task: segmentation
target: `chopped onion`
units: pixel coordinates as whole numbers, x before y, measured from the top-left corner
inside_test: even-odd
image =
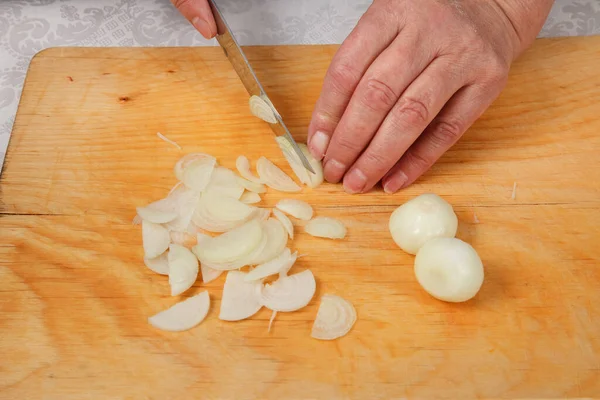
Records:
[[[312,188],[314,188],[322,184],[324,179],[322,163],[313,157],[305,144],[301,143],[298,146],[315,172],[314,174],[307,170],[290,142],[283,135],[275,138],[276,139],[283,153],[295,174],[302,183]]]
[[[277,209],[273,209],[273,215],[279,220],[286,230],[288,232],[289,238],[293,240],[294,236],[294,230],[293,225],[291,221],[284,213]]]
[[[145,258],[152,259],[158,257],[168,249],[170,241],[169,231],[161,225],[143,220],[142,223],[142,235]]]
[[[277,314],[277,311],[272,311],[272,313],[270,319],[269,318],[268,332],[272,331],[271,330],[272,325]]]
[[[261,119],[266,122],[273,124],[277,122],[274,110],[264,98],[254,95],[249,98],[249,105],[251,113],[255,116]]]
[[[241,202],[245,204],[253,204],[257,203],[261,201],[261,199],[260,195],[254,192],[245,192],[240,199]]]
[[[176,142],[166,137],[166,136],[159,132],[156,133],[159,138],[167,143],[168,143],[172,145],[180,150],[182,150],[182,147]]]
[[[263,223],[264,229],[264,233],[267,237],[267,242],[261,252],[257,253],[253,259],[249,260],[249,264],[261,264],[271,260],[283,252],[287,244],[288,239],[288,235],[283,226],[277,219],[270,218]]]
[[[200,199],[199,203],[192,217],[192,221],[200,228],[212,232],[225,232],[243,224],[255,215],[256,208],[248,205],[234,198],[217,194],[213,192],[205,192]]]
[[[175,219],[179,215],[174,210],[174,206],[172,202],[168,199],[162,199],[152,203],[145,207],[140,207],[136,208],[137,214],[141,219],[154,223],[159,224],[167,223]]]
[[[169,269],[169,283],[171,287],[171,295],[174,296],[181,294],[190,288],[196,282],[198,271],[198,260],[192,252],[183,246],[175,244],[171,244],[169,247],[168,259]]]
[[[196,235],[186,232],[174,231],[170,232],[171,243],[177,244],[183,246],[187,248],[193,247],[197,243]]]
[[[194,247],[194,252],[202,263],[206,262],[212,269],[214,264],[220,264],[234,261],[243,257],[251,253],[258,245],[263,237],[262,223],[258,219],[253,219],[243,225],[221,235],[201,243]]]
[[[251,192],[258,193],[265,193],[266,189],[265,185],[258,183],[256,183],[240,177],[238,177],[238,181],[242,187],[247,190]]]
[[[316,284],[314,276],[310,270],[305,270],[303,272],[287,276],[279,279],[271,284],[266,284],[262,290],[261,299],[261,304],[273,311],[289,312],[298,310],[306,306],[313,297],[316,290]]]
[[[227,321],[239,321],[250,317],[258,312],[262,306],[259,301],[262,284],[261,282],[247,282],[244,278],[246,274],[240,271],[229,271],[225,282],[221,304],[219,319]]]
[[[238,176],[234,172],[227,168],[218,166],[214,170],[210,182],[204,192],[211,192],[238,199],[240,198],[244,191],[244,187],[240,184]]]
[[[452,206],[442,198],[434,194],[424,194],[410,200],[396,209],[391,215],[389,222],[389,229],[393,239],[398,246],[407,253],[416,254],[421,246],[422,246],[429,240],[436,237],[454,237],[457,231],[458,221],[457,217],[453,210]]]
[[[249,282],[261,280],[271,275],[275,275],[283,271],[288,271],[292,267],[296,260],[297,256],[297,252],[292,254],[290,249],[286,248],[283,252],[276,257],[266,262],[259,265],[247,274],[244,279]]]
[[[259,184],[263,183],[260,178],[257,177],[252,174],[249,160],[246,156],[240,155],[236,161],[236,167],[241,176],[247,180]]]
[[[355,323],[357,318],[355,309],[351,303],[344,299],[338,296],[325,293],[322,297],[315,321],[312,328],[311,337],[321,340],[334,340],[347,334]]]
[[[174,209],[178,212],[178,216],[173,220],[166,224],[168,229],[178,231],[186,231],[189,225],[200,198],[200,193],[189,189],[182,185],[174,189],[167,198],[173,205]]]
[[[306,224],[305,231],[312,236],[333,239],[343,239],[346,235],[346,228],[342,222],[336,219],[327,217],[316,217]]]
[[[154,272],[163,275],[169,275],[169,267],[168,263],[167,252],[165,252],[157,257],[150,259],[144,257],[144,262],[147,267]]]
[[[168,309],[161,312],[149,318],[148,322],[155,327],[162,330],[175,332],[188,330],[202,322],[208,313],[210,306],[210,298],[207,291],[204,291],[199,294],[191,297],[176,304]]]
[[[276,204],[276,208],[296,218],[307,221],[311,219],[313,215],[313,210],[311,206],[307,203],[303,201],[294,199],[282,199]]]
[[[455,238],[432,238],[419,249],[415,259],[414,270],[418,282],[429,294],[438,299],[449,302],[464,302],[475,296],[482,286],[484,275],[483,265],[477,253],[471,245]]]
[[[299,192],[301,189],[287,174],[265,157],[260,157],[257,163],[257,170],[261,180],[268,186],[276,190],[284,192]]]
[[[224,271],[213,269],[201,263],[200,267],[201,275],[202,275],[202,279],[204,283],[208,283],[218,278],[223,272]]]

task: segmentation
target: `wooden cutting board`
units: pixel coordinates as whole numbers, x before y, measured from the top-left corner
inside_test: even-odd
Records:
[[[112,49],[56,48],[41,52],[31,63],[0,183],[0,399],[331,399],[600,397],[600,37],[539,41],[515,66],[504,94],[466,135],[419,183],[396,195],[386,195],[379,189],[368,195],[349,196],[338,185],[328,185],[293,196],[312,203],[318,215],[338,217],[348,225],[348,240],[336,242],[308,237],[299,225],[294,247],[307,256],[299,260],[295,269],[311,268],[317,278],[318,292],[307,308],[298,312],[278,314],[271,332],[266,331],[271,312],[264,309],[249,320],[231,324],[217,319],[224,277],[207,285],[198,282],[186,296],[208,289],[213,302],[208,317],[200,326],[183,333],[158,332],[146,319],[181,299],[169,297],[168,280],[143,266],[140,228],[131,224],[134,208],[164,196],[175,182],[171,167],[184,153],[201,151],[216,155],[224,166],[233,168],[236,156],[243,153],[255,161],[262,154],[288,169],[266,125],[249,114],[245,91],[218,48]],[[394,207],[423,192],[436,192],[454,205],[460,220],[458,237],[472,243],[484,260],[486,279],[478,297],[464,304],[447,304],[431,298],[417,285],[412,270],[413,258],[396,248],[388,233],[387,222]],[[249,47],[248,56],[297,139],[304,141],[311,111],[335,47]],[[359,320],[348,336],[330,343],[310,339],[310,331],[322,293],[339,294],[355,304]],[[181,144],[183,152],[156,138],[157,131]],[[270,191],[262,204],[272,206],[284,195]],[[517,185],[516,198],[511,200],[514,181]]]

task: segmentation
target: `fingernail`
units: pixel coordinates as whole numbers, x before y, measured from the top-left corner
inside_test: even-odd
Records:
[[[327,181],[331,183],[336,183],[340,181],[344,174],[346,170],[346,166],[334,159],[329,159],[331,160],[327,160],[324,166],[324,176]]]
[[[401,171],[392,176],[384,185],[384,192],[389,194],[393,194],[405,186],[408,181],[408,177]]]
[[[324,156],[328,146],[330,139],[328,135],[321,131],[317,131],[312,137],[309,145],[309,149],[312,155],[318,160],[322,160]]]
[[[206,21],[199,17],[196,17],[192,19],[192,23],[195,28],[206,38],[210,38],[214,36],[211,29],[209,25]]]
[[[352,194],[361,193],[364,189],[366,185],[367,178],[361,170],[354,168],[350,173],[345,176],[343,185],[344,189],[347,193]]]

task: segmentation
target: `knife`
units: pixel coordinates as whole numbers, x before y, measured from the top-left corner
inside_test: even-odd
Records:
[[[236,40],[223,15],[218,8],[214,0],[208,0],[210,4],[217,28],[217,36],[216,38],[249,94],[269,98],[255,74],[248,60]],[[315,172],[289,131],[278,112],[273,109],[277,122],[269,124],[272,130],[277,137],[283,136],[288,142],[307,170],[314,174]]]

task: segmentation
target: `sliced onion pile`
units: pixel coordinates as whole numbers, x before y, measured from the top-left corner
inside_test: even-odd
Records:
[[[250,318],[264,306],[272,311],[268,332],[277,312],[292,312],[307,306],[316,293],[316,283],[313,273],[307,269],[299,273],[288,273],[300,256],[289,248],[288,241],[294,238],[294,225],[285,213],[307,222],[309,234],[338,238],[345,237],[346,227],[339,221],[322,217],[313,218],[313,208],[306,202],[293,199],[281,199],[274,210],[253,205],[261,202],[260,193],[265,193],[268,187],[285,192],[296,192],[301,190],[300,186],[268,159],[261,157],[257,163],[258,178],[252,174],[249,161],[244,155],[237,158],[236,167],[241,177],[229,169],[218,165],[214,157],[201,153],[192,153],[185,156],[178,161],[174,169],[178,182],[165,198],[138,209],[134,220],[141,223],[145,265],[154,272],[168,277],[172,297],[182,295],[195,284],[200,273],[204,284],[215,281],[224,271],[228,271],[224,286],[219,319],[226,321],[237,321]],[[148,319],[151,325],[163,330],[178,331],[189,329],[201,322],[208,313],[210,299],[206,291],[178,303]],[[299,176],[302,182],[314,188],[322,180],[322,166],[302,147],[313,167],[321,177]],[[248,273],[238,270],[249,265]],[[302,174],[296,165],[296,175]]]

